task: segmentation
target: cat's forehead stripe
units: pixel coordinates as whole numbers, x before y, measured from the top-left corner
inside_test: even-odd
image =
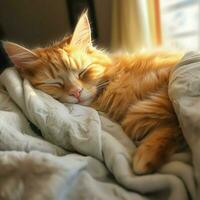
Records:
[[[70,68],[75,69],[79,68],[78,67],[76,62],[75,59],[70,56],[69,58],[69,62]]]
[[[88,60],[84,58],[83,57],[80,52],[79,52],[72,54],[69,53],[64,50],[52,49],[51,51],[47,51],[45,52],[47,61],[53,66],[51,67],[56,69],[55,70],[59,71],[60,69],[65,70],[80,70],[86,68],[87,64],[88,64]],[[51,71],[53,71],[52,68]],[[55,72],[54,73],[55,75]]]
[[[59,83],[63,84],[64,83],[62,79],[58,78],[56,79],[48,79],[41,82],[47,84]]]
[[[50,63],[49,69],[49,73],[50,73],[52,78],[55,78],[56,76],[56,72],[55,67],[53,63]]]

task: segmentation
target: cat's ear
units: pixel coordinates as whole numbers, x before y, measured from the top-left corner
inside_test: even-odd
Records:
[[[73,45],[77,45],[81,48],[85,49],[89,46],[92,46],[91,31],[90,24],[88,19],[87,12],[84,12],[81,16],[76,26],[73,34],[72,37],[70,44]]]
[[[30,50],[15,43],[11,42],[3,42],[3,45],[5,50],[13,64],[19,68],[25,68],[33,65],[39,61],[38,57],[35,53]]]

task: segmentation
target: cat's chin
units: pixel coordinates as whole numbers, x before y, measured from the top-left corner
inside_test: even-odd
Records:
[[[88,106],[91,104],[94,99],[94,96],[91,97],[87,99],[80,99],[72,98],[64,99],[60,99],[60,102],[64,103],[77,104],[81,105]]]
[[[94,99],[90,99],[76,103],[78,104],[86,106],[89,106],[93,100]]]

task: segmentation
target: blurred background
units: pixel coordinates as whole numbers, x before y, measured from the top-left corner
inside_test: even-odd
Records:
[[[166,47],[170,49],[193,50],[200,50],[200,0],[56,0],[4,0],[0,0],[0,40],[7,40],[19,43],[31,48],[38,46],[44,46],[63,37],[66,34],[72,32],[78,18],[83,10],[88,9],[93,33],[94,43],[108,50],[114,51],[121,49],[132,52],[142,49],[160,47]],[[9,62],[1,45],[0,50],[0,66],[8,66]]]

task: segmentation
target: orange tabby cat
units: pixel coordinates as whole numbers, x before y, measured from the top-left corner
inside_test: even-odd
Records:
[[[120,55],[116,56],[108,55],[92,46],[90,26],[88,20],[87,15],[83,14],[79,20],[72,36],[65,38],[60,42],[46,48],[37,48],[31,51],[14,43],[8,42],[4,42],[4,46],[10,58],[17,68],[22,77],[28,79],[34,87],[43,91],[61,102],[65,102],[92,106],[98,110],[105,112],[113,119],[120,123],[127,135],[139,146],[133,158],[133,166],[136,173],[139,174],[151,173],[160,167],[169,157],[173,153],[178,150],[183,137],[178,121],[168,95],[168,81],[171,68],[181,59],[182,55],[170,53],[160,53],[125,55]]]

